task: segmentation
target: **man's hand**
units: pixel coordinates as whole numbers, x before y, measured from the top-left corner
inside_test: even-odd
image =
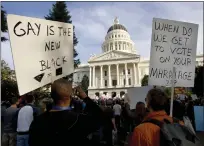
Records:
[[[80,86],[76,86],[78,87],[74,88],[75,91],[77,96],[83,99],[87,97],[86,93],[84,92]]]

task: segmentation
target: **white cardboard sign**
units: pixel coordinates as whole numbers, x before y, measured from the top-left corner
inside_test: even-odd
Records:
[[[130,107],[131,109],[135,109],[137,102],[141,102],[146,103],[145,100],[145,99],[147,96],[148,91],[152,89],[154,87],[152,86],[141,86],[143,87],[139,87],[129,88],[127,91],[128,95],[130,99]]]
[[[65,76],[70,74],[74,71],[73,48],[73,25],[71,24],[52,21],[41,19],[27,17],[15,15],[8,15],[7,18],[8,27],[14,63],[18,87],[20,95],[27,93],[54,81]]]
[[[175,67],[175,79],[173,82],[176,87],[193,87],[194,85],[195,68],[196,56],[197,43],[198,31],[198,24],[195,24],[170,20],[163,19],[153,18],[152,31],[151,50],[150,57],[149,78],[148,85],[168,86],[172,86],[173,67]]]

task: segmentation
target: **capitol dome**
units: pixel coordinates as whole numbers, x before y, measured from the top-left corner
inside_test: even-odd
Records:
[[[126,27],[121,24],[119,24],[119,21],[117,17],[116,17],[113,24],[108,30],[106,35],[105,40],[102,45],[102,51],[103,53],[108,52],[115,50],[128,53],[132,53],[136,54],[136,51],[134,43],[131,39],[129,34],[126,28]]]
[[[118,30],[123,30],[127,32],[129,32],[127,30],[123,25],[119,24],[115,23],[117,24],[112,25],[108,30],[107,33],[111,32],[109,31]]]

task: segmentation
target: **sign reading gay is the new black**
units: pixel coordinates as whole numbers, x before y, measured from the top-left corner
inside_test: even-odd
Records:
[[[8,27],[11,45],[14,63],[17,81],[20,95],[22,95],[47,84],[53,81],[63,77],[70,74],[74,71],[73,50],[73,25],[71,24],[52,21],[40,19],[21,16],[13,15],[8,15],[7,17]]]

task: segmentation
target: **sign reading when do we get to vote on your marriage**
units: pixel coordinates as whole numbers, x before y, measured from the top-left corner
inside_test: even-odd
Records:
[[[65,76],[70,74],[74,72],[73,49],[73,25],[71,24],[52,21],[40,19],[21,16],[13,15],[7,15],[7,20],[9,33],[14,63],[16,76],[20,95],[27,93],[45,85]]]
[[[152,35],[151,46],[150,61],[149,74],[149,78],[148,85],[168,86],[172,86],[173,83],[175,87],[193,87],[194,85],[195,68],[196,58],[197,41],[198,33],[198,24],[195,24],[164,19],[154,18],[152,25]],[[172,71],[174,67],[175,71]]]

